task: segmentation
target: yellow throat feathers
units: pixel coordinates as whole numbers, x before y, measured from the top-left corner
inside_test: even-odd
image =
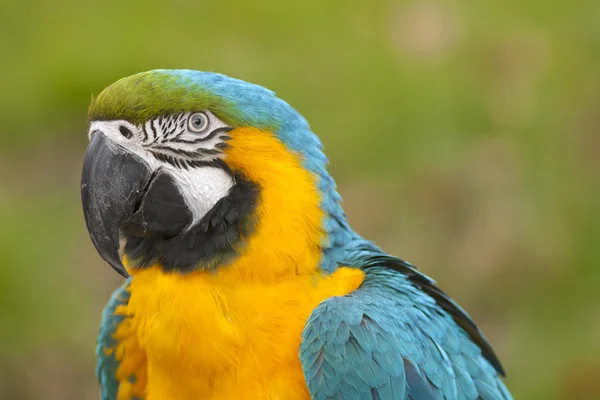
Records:
[[[159,266],[130,270],[133,278],[129,287],[131,294],[128,305],[119,308],[116,313],[128,317],[120,325],[115,336],[119,342],[114,351],[121,364],[117,373],[120,381],[119,400],[146,394],[148,400],[178,398],[197,398],[200,394],[209,399],[269,398],[309,399],[298,354],[302,329],[310,314],[321,301],[333,296],[345,295],[359,287],[365,277],[361,270],[343,267],[326,277],[317,269],[322,255],[320,245],[324,233],[322,229],[323,217],[315,176],[303,168],[299,156],[290,152],[272,133],[250,128],[232,130],[225,162],[261,187],[256,211],[258,224],[237,259],[227,266],[219,267],[214,271],[196,271],[188,274],[164,273]],[[138,377],[133,386],[126,379],[133,374]]]
[[[251,181],[259,185],[260,191],[256,213],[258,224],[243,250],[243,256],[238,258],[231,266],[224,268],[218,273],[224,280],[255,279],[265,282],[272,282],[296,275],[304,275],[316,272],[321,258],[320,244],[325,234],[322,227],[324,214],[320,207],[321,198],[317,188],[317,178],[303,167],[299,156],[289,151],[272,133],[252,128],[241,128],[230,132],[231,139],[226,154],[225,160],[232,169],[240,171]]]
[[[292,153],[270,132],[252,128],[238,128],[229,133],[228,147],[225,151],[225,160],[231,168],[259,186],[259,197],[255,212],[257,226],[239,249],[240,255],[232,263],[210,272],[211,278],[221,283],[235,284],[240,281],[276,282],[290,277],[308,275],[316,273],[321,259],[321,243],[325,234],[322,226],[324,214],[320,206],[321,198],[317,188],[317,177],[303,167],[299,155]],[[124,264],[130,274],[136,274],[124,259]],[[186,275],[204,274],[201,271]]]

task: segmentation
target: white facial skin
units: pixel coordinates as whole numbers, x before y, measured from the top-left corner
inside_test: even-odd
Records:
[[[161,168],[169,172],[176,182],[193,216],[193,220],[189,227],[194,225],[222,198],[226,196],[235,182],[233,177],[223,169],[213,166],[192,164],[196,162],[207,162],[224,157],[217,145],[227,138],[228,126],[209,111],[194,113],[189,112],[153,119],[138,127],[124,120],[100,121],[91,121],[88,137],[97,131],[102,132],[108,139],[145,160],[152,172]]]

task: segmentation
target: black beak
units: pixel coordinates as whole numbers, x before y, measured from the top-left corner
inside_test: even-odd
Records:
[[[144,189],[152,175],[150,168],[143,159],[106,138],[102,132],[94,132],[84,158],[81,186],[81,191],[83,210],[86,223],[91,239],[101,257],[123,276],[128,278],[128,274],[119,256],[120,240],[120,232],[124,225],[134,213],[141,200]]]

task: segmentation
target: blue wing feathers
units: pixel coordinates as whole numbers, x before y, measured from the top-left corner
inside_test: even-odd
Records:
[[[327,299],[314,310],[304,329],[300,351],[300,357],[309,391],[314,399],[350,399],[477,400],[510,400],[511,396],[499,378],[502,371],[489,345],[465,312],[433,285],[433,281],[406,263],[396,268],[389,268],[391,257],[385,255],[359,264],[367,274],[363,285],[349,295]],[[435,289],[424,290],[427,285]],[[487,346],[479,345],[483,341]]]
[[[415,399],[424,400],[434,400],[443,399],[442,394],[437,391],[427,382],[427,378],[421,373],[418,370],[410,361],[404,359],[404,366],[406,377],[407,392]]]
[[[127,304],[129,300],[130,294],[127,290],[129,283],[128,279],[124,284],[113,293],[109,301],[102,312],[102,320],[96,348],[97,362],[96,374],[101,386],[101,400],[116,400],[119,382],[116,379],[116,372],[118,367],[118,363],[113,350],[117,343],[113,336],[119,324],[123,321],[124,317],[119,315],[114,315],[118,306]]]
[[[385,254],[381,254],[374,257],[370,257],[368,262],[362,267],[367,269],[374,266],[378,268],[384,267],[396,270],[408,278],[415,288],[428,295],[430,300],[436,303],[440,308],[451,316],[457,325],[458,325],[468,334],[470,338],[481,350],[482,354],[492,365],[501,376],[506,376],[501,364],[490,345],[479,329],[465,311],[445,293],[435,286],[435,281],[420,272],[412,265],[404,261]]]

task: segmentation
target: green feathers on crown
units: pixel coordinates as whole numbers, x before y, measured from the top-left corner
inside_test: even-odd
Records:
[[[106,88],[97,96],[92,98],[88,113],[88,120],[114,120],[123,119],[135,124],[140,124],[158,115],[173,114],[189,111],[210,110],[221,119],[232,126],[239,126],[244,125],[244,119],[232,102],[214,93],[206,86],[186,74],[173,71],[161,70],[154,70],[136,74],[119,80]],[[208,77],[214,75],[212,81],[219,81],[223,75],[205,73]]]

